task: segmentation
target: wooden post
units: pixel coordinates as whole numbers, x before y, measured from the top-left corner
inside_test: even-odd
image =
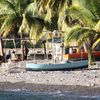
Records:
[[[48,59],[48,33],[46,33],[46,59]]]
[[[61,35],[61,44],[62,50],[61,57],[61,61],[63,61],[63,57],[64,51],[63,53],[64,49],[64,45],[62,36],[62,32]]]
[[[3,42],[1,36],[0,39],[0,55],[3,56],[5,55],[3,55],[4,53],[3,46]]]
[[[22,39],[23,37],[21,32],[21,45],[22,57],[21,55],[22,59],[21,57],[22,61],[24,61],[24,52],[23,41]]]
[[[53,45],[54,41],[53,40],[53,31],[52,33],[52,62],[54,59],[54,51],[53,48],[54,50]]]
[[[44,59],[46,59],[46,54],[47,56],[46,51],[46,43],[44,43]]]

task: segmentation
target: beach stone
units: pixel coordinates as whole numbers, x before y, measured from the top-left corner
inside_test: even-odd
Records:
[[[86,76],[86,78],[89,78],[89,76]]]
[[[99,77],[95,75],[94,78],[98,78]]]
[[[65,78],[61,78],[60,81],[63,81],[64,79]]]
[[[95,86],[95,83],[91,83],[90,86]]]
[[[49,82],[49,79],[48,79],[45,81]]]

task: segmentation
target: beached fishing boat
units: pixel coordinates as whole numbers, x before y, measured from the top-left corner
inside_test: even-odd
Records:
[[[26,63],[26,69],[29,70],[60,70],[69,69],[82,68],[88,67],[88,61],[86,60],[82,60],[84,61],[67,61],[63,63],[50,63],[46,64],[40,63],[37,64],[33,63]]]

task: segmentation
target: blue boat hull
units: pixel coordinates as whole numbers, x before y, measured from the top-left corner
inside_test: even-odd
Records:
[[[61,64],[62,63],[48,64],[38,64],[30,63],[26,63],[26,69],[29,70],[60,70],[69,69],[82,68],[88,67],[88,61],[86,60],[81,61],[68,62]]]

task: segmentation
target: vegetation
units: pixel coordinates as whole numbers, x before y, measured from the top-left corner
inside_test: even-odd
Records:
[[[92,52],[94,47],[100,42],[100,0],[0,0],[0,27],[1,27],[0,31],[0,35],[1,37],[5,37],[15,35],[15,36],[20,34],[21,38],[25,33],[25,36],[28,36],[34,40],[33,43],[40,43],[41,40],[43,40],[43,38],[46,38],[46,33],[47,31],[52,32],[55,30],[60,30],[65,38],[67,42],[67,43],[74,39],[81,45],[85,44],[87,48],[89,61],[89,65],[92,64]],[[63,30],[64,32],[64,33],[62,32]]]
[[[40,14],[38,12],[36,6],[37,8],[37,3],[32,1],[33,0],[21,0],[23,1],[19,0],[0,0],[0,16],[1,16],[5,17],[3,21],[1,26],[1,30],[0,35],[3,37],[5,37],[9,35],[12,35],[20,33],[20,34],[22,38],[22,34],[25,34],[30,33],[30,37],[31,36],[32,36],[31,34],[35,32],[33,31],[36,30],[35,33],[40,33],[38,32],[42,29],[41,28],[40,26],[44,25],[44,20],[42,20],[42,16],[40,16]],[[40,34],[36,35],[39,36],[39,35]]]
[[[78,40],[76,41],[80,44],[78,45],[82,45],[85,44],[87,48],[88,54],[89,64],[90,66],[93,62],[92,52],[95,47],[99,42],[100,44],[100,8],[99,4],[100,6],[100,1],[98,0],[95,1],[91,0],[84,0],[80,2],[80,0],[77,0],[77,4],[76,5],[74,4],[70,6],[67,10],[67,14],[72,18],[73,21],[73,19],[77,21],[77,23],[73,24],[75,25],[71,27],[71,31],[69,33],[66,37],[66,40],[69,41],[73,39]]]

